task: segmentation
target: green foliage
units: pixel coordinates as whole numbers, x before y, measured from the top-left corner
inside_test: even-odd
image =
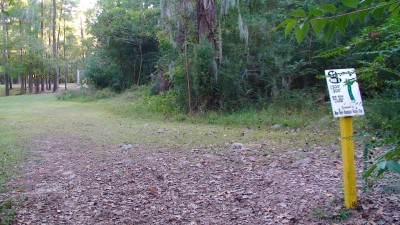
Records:
[[[299,100],[295,97],[286,100],[286,107],[282,107],[277,101],[270,104],[265,104],[265,108],[250,108],[228,112],[220,111],[209,111],[192,115],[187,115],[185,109],[178,107],[177,100],[177,90],[173,89],[167,92],[156,95],[152,95],[152,86],[144,86],[128,89],[122,94],[116,97],[106,101],[108,109],[115,113],[129,117],[137,118],[150,119],[158,118],[167,119],[174,121],[184,121],[197,124],[211,124],[231,126],[243,126],[255,128],[267,128],[276,124],[280,124],[285,127],[298,128],[303,128],[308,124],[315,124],[317,126],[326,126],[315,123],[322,117],[328,113],[327,107],[313,105],[311,98],[301,99],[304,106],[300,106]],[[298,105],[297,109],[290,108],[290,104]],[[312,105],[314,107],[306,107]]]
[[[89,83],[94,85],[97,88],[105,88],[109,87],[116,91],[120,91],[126,88],[133,83],[132,81],[126,80],[123,75],[118,65],[112,58],[113,57],[108,56],[106,52],[101,51],[91,56],[87,59],[87,67],[85,71],[85,75],[89,79]]]
[[[170,90],[167,92],[161,93],[157,95],[152,94],[153,90],[153,86],[142,86],[138,87],[134,86],[123,93],[116,98],[113,98],[110,104],[111,107],[107,107],[113,112],[124,116],[137,118],[135,117],[146,118],[172,118],[176,116],[179,117],[183,110],[179,108],[176,103],[176,96],[177,94],[175,90]]]
[[[323,29],[323,35],[326,43],[330,43],[337,29],[341,34],[345,34],[346,29],[350,24],[354,24],[357,20],[362,23],[366,23],[366,18],[371,15],[373,17],[377,20],[382,19],[386,14],[393,18],[397,18],[400,10],[400,1],[393,0],[388,2],[382,0],[375,4],[375,1],[342,0],[341,3],[346,7],[341,7],[338,9],[334,4],[328,4],[320,6],[315,6],[309,7],[308,14],[302,9],[296,9],[287,15],[293,18],[286,19],[275,28],[278,29],[285,26],[285,35],[287,36],[294,28],[297,41],[299,44],[303,42],[304,38],[308,32],[310,23],[316,35],[318,35]]]
[[[70,90],[62,92],[61,93],[57,95],[57,99],[60,100],[67,101],[71,101],[88,102],[97,100],[102,99],[113,97],[117,94],[116,93],[107,88],[99,90],[87,88],[86,88],[81,87],[83,88],[81,88],[77,90]]]
[[[372,176],[373,172],[377,170],[376,177],[380,178],[379,177],[386,172],[391,172],[400,174],[400,163],[399,165],[400,157],[400,137],[395,138],[387,139],[378,142],[374,141],[367,146],[367,148],[371,148],[382,147],[386,149],[384,153],[377,158],[373,165],[369,169],[364,172],[364,178],[367,179]]]
[[[400,92],[398,91],[391,91],[384,95],[369,101],[367,105],[367,118],[371,127],[375,130],[374,134],[381,138],[379,139],[374,138],[371,140],[367,140],[365,151],[366,156],[372,149],[377,148],[385,149],[385,152],[377,157],[370,168],[366,167],[365,170],[364,177],[368,184],[368,180],[372,177],[380,178],[383,173],[387,172],[400,173],[400,167],[399,163],[400,159]],[[363,161],[367,162],[370,160],[365,156]],[[376,132],[377,130],[381,132]]]
[[[318,218],[318,219],[331,220],[335,222],[339,222],[347,220],[352,213],[351,211],[347,209],[343,209],[339,210],[336,212],[327,212],[318,208],[313,208],[310,212],[311,216]]]
[[[211,45],[207,40],[203,40],[201,43],[195,46],[194,53],[194,59],[192,75],[193,77],[193,88],[195,92],[195,96],[196,100],[195,105],[200,108],[205,109],[209,109],[213,108],[217,105],[214,101],[217,97],[216,89],[217,85],[217,72],[216,65],[214,65],[214,51]]]
[[[103,1],[96,3],[99,11],[90,23],[90,32],[97,39],[97,44],[95,53],[88,61],[88,69],[87,73],[93,83],[99,88],[109,87],[117,91],[125,90],[134,84],[136,85],[145,84],[150,81],[150,76],[155,70],[155,66],[159,56],[158,44],[156,36],[157,30],[157,22],[159,12],[150,8],[146,9],[144,5],[125,0],[126,1]]]
[[[380,136],[396,136],[400,135],[400,94],[399,90],[394,89],[383,94],[381,96],[367,101],[365,105],[367,112],[366,116],[370,126],[373,130],[380,131],[378,134]]]

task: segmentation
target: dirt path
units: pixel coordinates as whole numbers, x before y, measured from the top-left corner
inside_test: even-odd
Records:
[[[335,169],[340,163],[334,159],[330,165],[325,163],[329,160],[321,157],[325,153],[331,155],[327,149],[318,149],[322,154],[316,156],[312,153],[307,153],[305,159],[293,161],[289,152],[284,153],[284,158],[278,159],[272,155],[260,155],[258,149],[266,146],[254,146],[250,149],[231,149],[222,153],[197,150],[187,153],[172,149],[159,149],[154,151],[132,148],[134,158],[125,150],[131,146],[116,146],[103,149],[81,150],[79,146],[82,139],[69,137],[76,141],[53,137],[37,137],[37,144],[42,147],[34,152],[36,160],[28,169],[29,171],[23,179],[26,185],[22,195],[24,200],[17,217],[18,224],[331,224],[336,220],[320,220],[313,214],[325,209],[340,212],[342,202],[340,189],[341,179],[339,170]],[[382,216],[374,219],[382,224],[395,224],[400,220],[398,211],[385,212],[378,203],[372,211],[381,210]],[[350,224],[364,224],[371,219],[364,218],[361,211],[357,217],[343,223]],[[390,213],[389,217],[384,217],[384,213]]]
[[[339,147],[335,145],[322,147],[317,143],[310,143],[308,148],[290,148],[273,145],[268,140],[242,144],[232,144],[217,148],[200,148],[185,150],[179,146],[157,147],[133,142],[116,144],[109,144],[98,142],[102,138],[90,131],[102,129],[113,120],[102,120],[103,124],[97,125],[95,120],[79,125],[64,126],[64,136],[47,131],[33,137],[33,146],[25,174],[9,185],[13,187],[16,199],[20,199],[17,210],[16,224],[197,224],[372,224],[400,224],[400,207],[398,194],[377,190],[368,197],[361,197],[359,211],[349,211],[343,209],[341,170]],[[116,133],[124,120],[120,118],[120,122],[107,126],[107,133]],[[80,109],[77,113],[86,120],[94,117],[93,111]],[[173,137],[154,132],[149,134],[149,140]],[[133,132],[143,132],[147,125],[135,125],[127,129]],[[317,139],[318,134],[309,134],[311,140]],[[358,186],[361,195],[361,181]],[[283,135],[289,131],[282,130]],[[89,135],[78,135],[85,132]]]

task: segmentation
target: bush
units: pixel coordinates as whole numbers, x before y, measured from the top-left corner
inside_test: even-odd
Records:
[[[399,136],[400,132],[400,90],[393,89],[393,90],[387,92],[374,99],[367,101],[365,105],[366,109],[366,117],[369,124],[374,133],[376,133],[380,136]]]
[[[115,91],[121,91],[132,85],[132,80],[128,76],[124,76],[115,60],[104,52],[101,51],[97,53],[88,57],[87,63],[87,67],[85,71],[85,74],[89,80],[89,84],[94,85],[95,87],[100,89],[105,88],[111,88]]]
[[[385,173],[389,171],[391,172],[400,174],[400,163],[399,165],[400,157],[400,90],[395,88],[390,90],[376,98],[367,102],[366,107],[366,117],[371,129],[371,133],[381,138],[379,139],[373,138],[367,141],[364,153],[365,172],[364,177],[366,181],[366,184],[369,184],[368,179],[374,174],[378,179]],[[372,150],[377,148],[385,151],[375,159],[371,167],[368,168],[369,156]]]
[[[210,43],[203,37],[202,42],[195,47],[195,52],[193,70],[193,87],[195,94],[196,100],[195,105],[201,109],[210,109],[215,108],[216,104],[215,100],[217,99],[216,92],[217,83],[216,76],[217,71],[216,66],[214,60],[214,51]]]
[[[275,108],[285,109],[290,110],[298,110],[302,111],[307,110],[311,110],[315,107],[314,102],[313,96],[315,96],[313,93],[307,90],[292,90],[294,91],[289,91],[283,92],[278,95],[274,98],[272,100],[271,105]]]

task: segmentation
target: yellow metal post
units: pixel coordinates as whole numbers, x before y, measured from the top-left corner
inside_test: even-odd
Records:
[[[353,134],[353,130],[352,117],[340,117],[341,143],[342,148],[343,168],[344,189],[345,199],[345,204],[347,208],[356,208],[357,202],[356,176],[355,169],[354,147]]]

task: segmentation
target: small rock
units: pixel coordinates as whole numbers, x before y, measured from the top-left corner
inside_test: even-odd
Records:
[[[278,204],[277,205],[283,208],[287,208],[287,204],[282,202]]]
[[[246,210],[243,210],[239,211],[239,214],[248,215],[252,214],[252,210],[250,209]]]
[[[276,124],[272,126],[271,129],[276,130],[278,130],[282,128],[282,125],[278,124]]]
[[[241,149],[245,146],[241,143],[234,143],[230,146],[234,149]]]
[[[123,146],[121,147],[123,151],[127,151],[131,149],[133,146],[130,144],[123,144],[125,145],[121,145]]]
[[[103,211],[101,210],[97,212],[96,212],[94,216],[94,219],[97,220],[104,216],[105,215]]]
[[[160,128],[159,130],[158,128],[158,133],[160,134],[165,132],[165,129],[164,128]]]

